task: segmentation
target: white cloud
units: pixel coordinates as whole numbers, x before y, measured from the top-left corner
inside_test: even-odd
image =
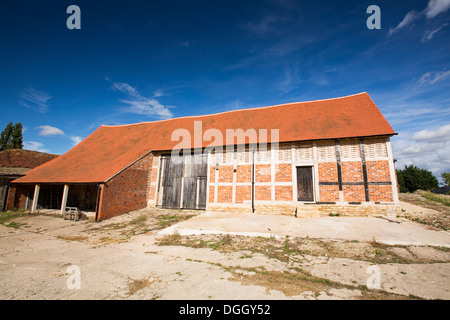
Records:
[[[29,150],[43,152],[49,152],[49,150],[44,148],[44,147],[43,143],[38,142],[34,141],[24,141],[24,149]]]
[[[153,97],[155,98],[164,96],[164,91],[160,89],[157,90],[153,92]]]
[[[130,96],[138,98],[141,97],[141,96],[137,90],[133,87],[130,85],[126,83],[122,83],[114,82],[111,87],[114,90],[122,92]]]
[[[44,136],[50,136],[61,135],[65,135],[65,134],[61,129],[54,127],[46,125],[44,126],[37,127],[40,129],[39,135]]]
[[[156,116],[162,118],[170,118],[174,116],[168,107],[164,106],[158,101],[155,99],[145,97],[140,94],[137,89],[126,83],[114,82],[111,87],[114,90],[119,91],[127,95],[130,99],[120,99],[119,101],[128,105],[128,108],[123,108],[122,112],[151,116]],[[158,94],[162,95],[162,91],[158,91],[154,93],[154,96],[157,96]]]
[[[48,112],[49,108],[48,101],[53,97],[48,94],[42,91],[37,90],[33,88],[28,88],[19,93],[19,97],[22,99],[18,102],[22,105],[28,108],[44,113]]]
[[[409,26],[410,25],[419,17],[420,17],[420,14],[413,10],[413,11],[408,12],[402,21],[394,28],[390,28],[389,31],[388,36],[392,36],[395,33],[404,28]]]
[[[450,7],[450,0],[430,0],[426,9],[425,8],[425,13],[427,18],[430,19],[435,17],[441,13],[447,11]]]
[[[81,142],[84,139],[79,136],[71,136],[70,139],[72,140],[73,144],[73,146],[75,146]]]
[[[436,130],[432,131],[428,130],[424,130],[416,132],[414,134],[412,137],[413,140],[418,141],[429,141],[427,142],[434,141],[440,141],[447,140],[450,136],[450,124],[441,127]]]
[[[432,19],[441,13],[447,11],[450,7],[450,0],[430,0],[427,7],[423,10],[419,12],[413,10],[407,13],[401,22],[394,28],[390,28],[388,33],[388,37],[391,37],[395,33],[411,25],[418,19],[425,15],[427,19]],[[430,41],[438,31],[440,31],[446,24],[438,28],[430,31],[426,31],[421,40],[424,42]]]
[[[443,28],[449,24],[446,23],[441,26],[435,29],[430,31],[426,31],[421,40],[424,43],[429,41],[432,40],[432,39],[437,32],[438,32]]]
[[[430,84],[434,84],[445,79],[450,76],[450,70],[449,70],[442,71],[436,72],[428,72],[422,75],[417,84],[419,85]]]
[[[123,109],[123,111],[142,115],[153,116],[157,116],[163,118],[169,118],[173,117],[172,112],[166,107],[162,105],[155,99],[143,98],[145,99],[132,100],[128,100],[122,99],[118,100],[130,106],[127,108]]]
[[[260,20],[256,21],[252,21],[246,24],[247,29],[256,34],[261,35],[265,35],[273,30],[275,26],[276,25],[281,21],[283,21],[283,19],[272,14],[269,14],[264,17]]]
[[[450,136],[450,124],[439,127],[435,130],[422,130],[403,137],[399,136],[397,139],[395,136],[392,140],[394,158],[398,160],[396,167],[401,170],[406,165],[414,165],[432,171],[435,176],[439,178],[442,172],[450,172],[450,139],[447,138]]]

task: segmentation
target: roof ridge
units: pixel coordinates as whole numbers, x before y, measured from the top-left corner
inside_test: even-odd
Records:
[[[231,110],[212,114],[203,115],[187,116],[172,118],[153,121],[148,121],[128,124],[116,125],[101,125],[101,127],[107,127],[109,128],[129,126],[152,123],[156,123],[173,120],[204,117],[215,116],[228,113],[239,112],[251,110],[255,110],[273,108],[275,107],[286,106],[294,104],[303,104],[310,103],[327,101],[343,99],[355,96],[363,95],[364,94],[369,94],[366,92],[362,92],[355,94],[332,98],[313,100],[298,102],[293,102],[275,105],[252,108],[248,108],[235,110]]]

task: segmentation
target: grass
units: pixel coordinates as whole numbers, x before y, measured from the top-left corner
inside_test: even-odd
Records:
[[[25,212],[22,210],[18,211],[13,211],[1,212],[0,215],[0,224],[4,224],[9,221],[21,217],[25,215]]]
[[[21,225],[22,224],[19,224],[13,221],[6,225],[7,227],[11,227],[15,229],[19,229]]]
[[[339,213],[333,214],[335,213],[329,213],[329,216],[332,217],[337,217],[341,215]]]
[[[450,197],[446,195],[435,194],[431,192],[427,191],[424,191],[420,193],[423,197],[431,201],[440,203],[446,206],[450,206]]]
[[[400,300],[421,299],[413,296],[405,296],[391,293],[381,290],[372,290],[363,285],[348,285],[333,281],[329,279],[318,277],[303,269],[298,267],[291,267],[283,271],[279,271],[267,270],[264,266],[245,268],[238,266],[226,266],[214,263],[209,263],[218,266],[231,273],[233,276],[230,280],[238,281],[244,284],[259,285],[265,287],[267,293],[271,290],[275,290],[283,292],[287,296],[294,296],[306,292],[316,298],[322,294],[328,292],[332,289],[347,289],[355,292],[355,299],[370,299],[375,300],[398,299]]]
[[[182,216],[175,214],[171,215],[168,215],[160,216],[159,227],[161,228],[165,228],[171,225],[188,219],[192,217],[193,216],[187,215],[180,215]]]
[[[407,246],[383,244],[374,239],[370,242],[348,241],[327,241],[320,239],[308,239],[304,238],[288,239],[281,240],[261,237],[251,238],[227,235],[223,236],[218,235],[202,236],[182,236],[175,234],[159,239],[157,244],[161,246],[184,246],[194,248],[208,248],[216,251],[225,253],[234,252],[240,253],[239,259],[250,258],[257,254],[261,254],[270,259],[274,259],[288,263],[295,260],[302,259],[304,255],[333,258],[344,258],[370,262],[374,264],[382,264],[395,263],[400,264],[423,263],[431,263],[435,260],[417,257],[413,254],[406,256],[402,255],[405,250],[397,250],[394,248],[403,248],[410,252]]]
[[[69,241],[77,241],[81,242],[88,239],[88,237],[86,236],[58,236],[59,239],[61,239]]]

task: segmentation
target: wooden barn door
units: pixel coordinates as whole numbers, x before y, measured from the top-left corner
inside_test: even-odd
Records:
[[[4,179],[0,179],[0,211],[2,211],[4,209],[6,202],[8,186],[9,180]]]
[[[304,166],[300,167],[297,167],[297,195],[298,201],[314,201],[313,186],[313,181],[312,174],[313,170],[312,166]]]
[[[175,163],[170,156],[164,157],[163,168],[163,187],[162,208],[168,208],[199,209],[206,209],[207,173],[207,155],[197,154],[184,156],[178,159]]]
[[[172,157],[165,157],[163,163],[164,177],[163,184],[163,188],[162,207],[174,209],[175,208],[180,208],[181,187],[182,183],[184,167],[184,162],[172,161]]]

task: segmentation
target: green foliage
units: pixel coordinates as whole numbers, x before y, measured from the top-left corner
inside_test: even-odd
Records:
[[[446,186],[450,186],[450,172],[445,172],[441,174],[442,179],[443,179]]]
[[[10,149],[10,147],[8,147],[10,143],[11,138],[13,129],[13,124],[11,121],[5,128],[2,132],[0,138],[0,151],[3,150]]]
[[[417,166],[412,165],[408,166],[405,166],[403,170],[397,170],[397,175],[398,181],[400,185],[400,192],[413,192],[419,189],[424,190],[430,190],[439,187],[438,181],[436,177],[432,173],[432,172],[425,169],[418,168]]]
[[[431,192],[422,192],[421,195],[425,198],[432,201],[441,203],[442,204],[446,206],[450,206],[450,199],[444,195],[436,194],[435,194]]]
[[[14,125],[11,121],[5,128],[2,132],[0,138],[0,151],[2,150],[15,149],[22,149],[23,147],[22,126],[23,125],[19,122]]]
[[[15,124],[15,125],[13,128],[11,141],[12,149],[22,149],[23,147],[22,124],[19,122]]]

